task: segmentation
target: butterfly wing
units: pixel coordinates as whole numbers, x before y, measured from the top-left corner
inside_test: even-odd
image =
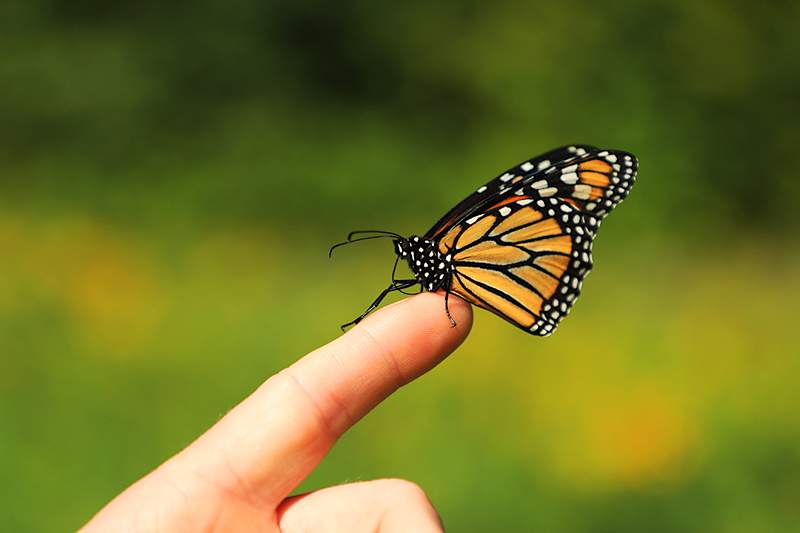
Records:
[[[513,195],[500,200],[486,210],[449,228],[438,242],[439,252],[451,255],[453,269],[450,290],[474,304],[489,310],[529,333],[542,336],[550,335],[569,312],[581,289],[582,281],[591,269],[591,236],[578,209],[569,202],[556,198],[541,198]]]
[[[595,149],[569,160],[557,163],[525,181],[520,193],[540,197],[556,197],[564,199],[583,213],[589,231],[594,234],[605,216],[628,195],[635,181],[638,163],[635,157],[629,153],[615,150]]]
[[[576,145],[557,149],[512,168],[488,183],[459,204],[428,231],[425,237],[437,240],[440,252],[452,256],[453,272],[450,289],[474,304],[489,310],[528,332],[543,336],[551,334],[571,309],[580,292],[583,280],[592,268],[591,246],[599,225],[607,214],[627,196],[634,182],[638,167],[636,158],[627,152]]]
[[[597,151],[594,147],[587,145],[570,145],[555,149],[519,164],[509,169],[479,188],[459,203],[449,211],[426,232],[425,238],[434,238],[446,229],[469,217],[471,213],[477,212],[483,205],[490,204],[502,191],[528,180],[532,176],[561,162],[585,155]]]

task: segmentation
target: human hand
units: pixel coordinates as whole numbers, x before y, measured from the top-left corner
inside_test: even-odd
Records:
[[[391,479],[345,484],[294,496],[288,495],[307,477],[332,447],[339,436],[395,390],[431,369],[454,349],[468,334],[472,317],[469,305],[457,298],[451,299],[450,310],[458,325],[453,329],[445,313],[441,294],[424,293],[381,309],[339,338],[314,351],[272,377],[188,447],[117,496],[83,528],[83,532],[183,532],[214,531],[259,532],[334,531],[428,532],[443,531],[439,518],[424,492],[411,482]]]

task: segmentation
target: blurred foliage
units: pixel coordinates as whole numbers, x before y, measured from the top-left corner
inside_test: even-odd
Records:
[[[409,477],[427,489],[451,530],[586,532],[794,531],[800,521],[799,347],[789,306],[800,298],[797,206],[800,178],[791,160],[800,135],[800,5],[795,2],[679,1],[561,2],[405,2],[389,6],[365,2],[131,2],[8,0],[0,5],[0,304],[0,467],[6,475],[0,531],[73,530],[118,491],[183,446],[270,374],[337,334],[336,326],[358,312],[386,281],[392,255],[387,245],[365,244],[326,262],[326,245],[355,227],[420,232],[469,191],[511,164],[560,144],[582,142],[630,150],[641,160],[640,180],[629,199],[606,222],[595,249],[596,268],[575,311],[551,340],[537,340],[480,311],[468,343],[439,369],[398,393],[347,435],[303,488],[383,476]]]
[[[306,220],[313,225],[345,210],[359,223],[390,206],[417,219],[443,209],[470,188],[521,159],[559,144],[585,142],[627,149],[639,154],[651,201],[640,208],[643,215],[693,231],[700,224],[787,229],[797,227],[793,201],[799,192],[797,174],[788,164],[799,136],[800,42],[795,36],[800,10],[796,3],[768,2],[754,11],[747,2],[635,1],[565,4],[558,2],[408,2],[387,8],[360,1],[333,6],[323,2],[125,2],[12,0],[0,6],[0,40],[7,57],[0,68],[0,123],[5,201],[92,209],[133,220],[179,215],[207,218],[260,218],[297,224],[296,209],[313,202],[319,215]]]

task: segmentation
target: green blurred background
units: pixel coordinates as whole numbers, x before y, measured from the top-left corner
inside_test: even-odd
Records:
[[[485,312],[477,312],[473,334],[451,359],[386,402],[347,435],[302,489],[391,475],[414,480],[426,489],[451,531],[647,532],[800,532],[800,347],[795,333],[800,282],[797,145],[800,140],[800,3],[705,1],[535,2],[263,2],[252,0],[182,2],[74,0],[5,0],[0,7],[0,455],[3,532],[74,530],[115,494],[193,439],[270,374],[340,333],[337,326],[361,311],[387,280],[394,254],[386,242],[363,243],[327,260],[326,248],[354,228],[421,232],[469,191],[512,164],[556,146],[576,142],[630,150],[640,157],[641,171],[631,197],[606,220],[595,247],[595,270],[569,320],[548,340],[530,337]]]

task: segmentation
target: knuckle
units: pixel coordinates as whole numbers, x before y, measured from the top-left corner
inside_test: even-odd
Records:
[[[417,484],[411,481],[397,478],[393,478],[384,480],[388,487],[392,499],[397,502],[417,506],[433,507],[429,498],[424,490]]]
[[[403,525],[403,527],[414,525],[413,529],[408,530],[431,532],[443,532],[443,527],[441,518],[426,493],[420,486],[413,482],[401,479],[386,479],[387,490],[384,496],[388,499],[386,512],[382,515],[381,524],[392,530],[389,526]]]

